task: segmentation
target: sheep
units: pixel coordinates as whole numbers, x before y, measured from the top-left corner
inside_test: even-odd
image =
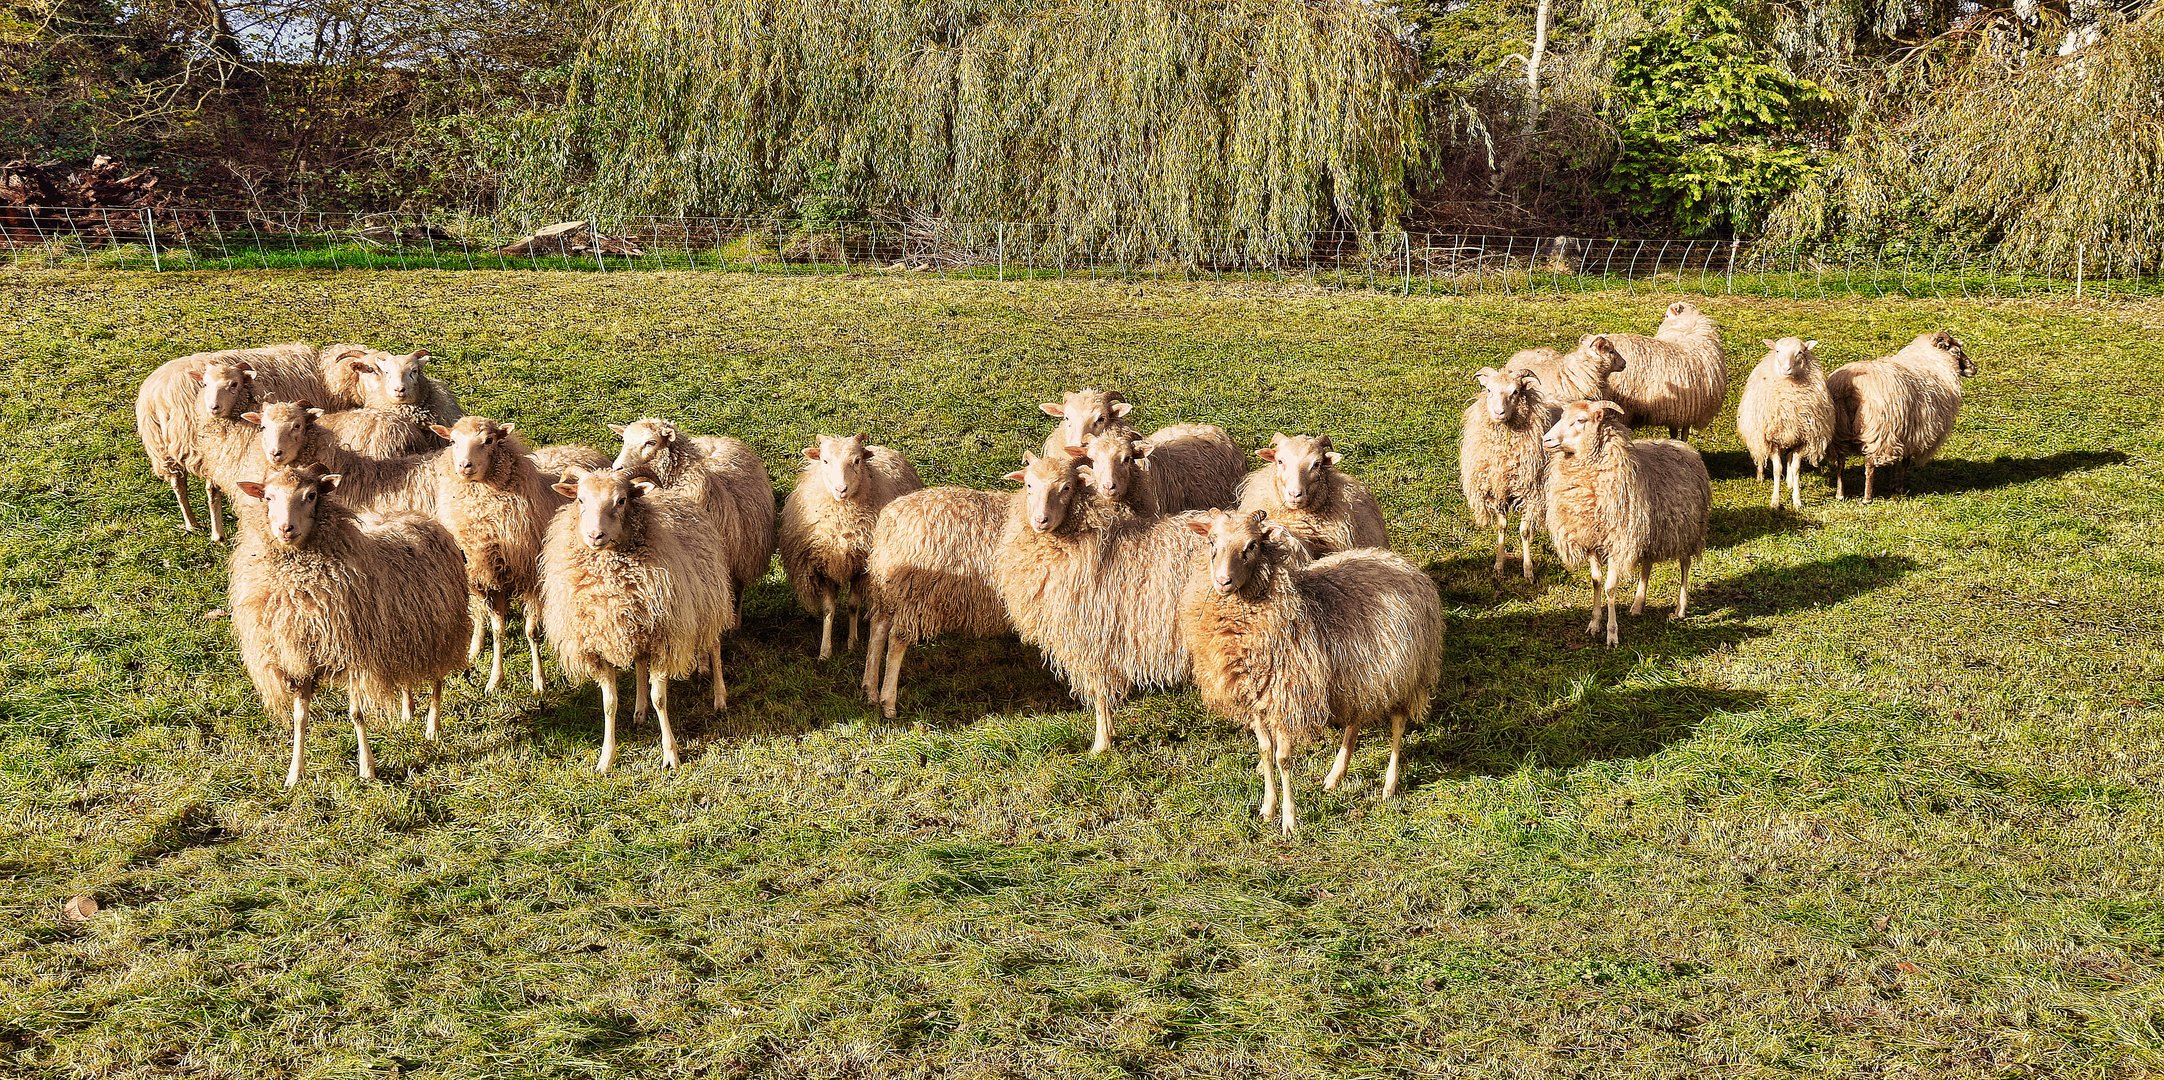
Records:
[[[1521,350],[1507,361],[1503,370],[1520,369],[1533,373],[1540,383],[1543,396],[1558,404],[1572,400],[1609,398],[1609,384],[1614,374],[1625,369],[1627,362],[1606,335],[1584,335],[1577,347],[1566,354],[1547,348]]]
[[[1802,510],[1799,476],[1803,464],[1818,465],[1825,455],[1834,431],[1834,410],[1826,380],[1815,355],[1816,342],[1792,337],[1763,341],[1769,351],[1750,373],[1739,403],[1737,425],[1741,437],[1762,478],[1770,459],[1774,480],[1768,507],[1779,508],[1784,461],[1793,509]]]
[[[212,472],[221,457],[228,466],[239,464],[230,453],[221,455],[218,445],[225,436],[239,440],[244,449],[253,449],[254,429],[237,418],[255,404],[254,371],[243,362],[212,359],[184,365],[187,358],[169,362],[145,382],[138,395],[136,409],[139,436],[153,473],[168,483],[180,508],[184,532],[194,532],[197,524],[188,496],[189,477],[204,477],[210,539],[223,542],[223,515],[219,503],[220,491]],[[184,397],[175,393],[176,384],[191,388]]]
[[[1565,566],[1587,565],[1594,587],[1593,617],[1586,630],[1593,636],[1601,634],[1603,602],[1606,610],[1606,643],[1614,647],[1619,641],[1614,595],[1618,582],[1635,573],[1638,587],[1631,614],[1642,614],[1652,565],[1672,560],[1678,563],[1681,581],[1675,611],[1677,619],[1686,613],[1692,561],[1703,554],[1710,503],[1710,478],[1697,450],[1675,439],[1632,441],[1623,406],[1613,401],[1580,401],[1567,404],[1542,439],[1549,454],[1545,520],[1555,547]]]
[[[1900,463],[1899,487],[1905,488],[1907,464],[1932,461],[1954,427],[1962,401],[1961,379],[1973,377],[1977,369],[1958,340],[1944,330],[1920,335],[1892,356],[1849,364],[1834,371],[1825,381],[1834,406],[1834,434],[1830,448],[1839,499],[1846,499],[1842,475],[1848,457],[1861,456],[1864,462],[1864,502],[1873,498],[1875,469]]]
[[[1241,481],[1237,509],[1244,511],[1264,510],[1304,542],[1318,556],[1358,547],[1388,547],[1388,535],[1380,507],[1365,485],[1337,469],[1342,456],[1333,450],[1329,436],[1287,436],[1281,432],[1272,434],[1270,445],[1254,452],[1265,464]]]
[[[1622,405],[1633,426],[1667,425],[1671,438],[1687,439],[1691,430],[1704,428],[1719,412],[1725,402],[1727,374],[1718,327],[1694,305],[1681,301],[1671,304],[1654,337],[1625,333],[1596,335],[1610,343],[1626,363],[1610,377],[1607,398]]]
[[[427,423],[450,425],[464,415],[455,398],[442,383],[424,372],[429,353],[419,350],[404,355],[369,349],[362,354],[344,356],[344,362],[324,365],[325,389],[314,399],[328,402],[334,410],[357,408],[374,403],[382,406],[399,405],[409,407]]]
[[[1110,749],[1113,713],[1135,687],[1169,687],[1188,681],[1188,658],[1178,630],[1179,595],[1187,570],[1201,556],[1207,544],[1186,526],[1201,514],[1141,517],[1130,507],[1086,494],[1087,468],[1077,456],[1063,453],[1047,456],[1025,455],[1026,468],[1007,476],[1025,485],[1023,497],[1014,503],[1000,543],[994,578],[1009,618],[1023,640],[1042,649],[1048,663],[1094,711],[1096,726],[1091,755]]]
[[[439,524],[421,515],[397,514],[379,519],[358,517],[336,498],[341,478],[312,467],[272,467],[261,482],[242,481],[238,489],[263,508],[247,517],[230,568],[228,605],[234,633],[251,681],[271,714],[290,713],[294,741],[286,786],[296,786],[303,770],[309,704],[319,687],[342,675],[348,686],[348,710],[357,740],[357,774],[373,780],[374,766],[363,718],[363,704],[397,693],[409,718],[411,687],[430,686],[425,737],[437,739],[443,680],[464,665],[463,638],[468,617],[464,571],[457,545]]]
[[[746,443],[727,437],[688,437],[670,422],[647,417],[628,425],[609,425],[622,440],[622,447],[612,467],[619,470],[645,470],[671,491],[698,488],[721,530],[738,606],[749,587],[765,576],[774,554],[776,511],[772,481],[760,456]]]
[[[1093,488],[1108,498],[1128,502],[1146,515],[1233,506],[1243,471],[1241,453],[1223,429],[1213,425],[1181,424],[1164,428],[1141,440],[1131,430],[1114,428],[1098,432],[1082,448],[1090,464]]]
[[[561,478],[579,470],[592,471],[611,467],[611,458],[600,451],[581,444],[554,444],[534,449],[528,456],[544,475]]]
[[[360,456],[382,459],[437,450],[447,445],[434,429],[454,421],[439,420],[428,408],[408,402],[391,388],[395,385],[411,387],[414,383],[394,384],[389,376],[362,379],[358,388],[363,403],[355,408],[324,413],[320,418],[321,425],[340,445]]]
[[[1504,573],[1508,548],[1506,529],[1510,515],[1519,516],[1519,550],[1523,577],[1530,582],[1536,577],[1531,557],[1531,538],[1543,526],[1547,456],[1541,440],[1561,411],[1543,392],[1540,380],[1532,371],[1513,367],[1500,372],[1484,367],[1474,376],[1483,390],[1464,411],[1460,452],[1461,489],[1477,525],[1494,528],[1496,537],[1495,574]]]
[[[1391,727],[1391,746],[1380,798],[1391,799],[1397,787],[1403,734],[1408,721],[1426,716],[1440,678],[1445,624],[1440,598],[1431,579],[1405,559],[1384,549],[1355,549],[1312,561],[1304,544],[1261,510],[1188,519],[1186,527],[1209,539],[1208,557],[1191,568],[1182,593],[1179,612],[1180,634],[1191,655],[1194,679],[1204,703],[1215,712],[1248,726],[1257,739],[1264,792],[1259,814],[1266,823],[1277,817],[1286,836],[1294,833],[1297,817],[1289,764],[1292,753],[1334,723],[1343,729],[1339,752],[1323,786],[1332,791],[1343,778],[1363,725],[1387,717]]]
[[[558,511],[549,524],[540,560],[545,631],[563,669],[574,679],[596,681],[601,693],[605,732],[596,771],[609,772],[616,756],[617,673],[628,668],[634,673],[634,720],[643,720],[650,700],[661,732],[663,765],[676,768],[679,759],[667,704],[667,679],[691,674],[704,663],[712,666],[714,710],[726,708],[726,686],[722,665],[722,640],[739,625],[725,542],[697,493],[664,490],[653,480],[615,468],[581,473],[554,488],[571,503]]]
[[[1105,430],[1122,430],[1131,434],[1135,431],[1126,421],[1133,408],[1118,392],[1085,388],[1065,395],[1060,403],[1040,403],[1040,410],[1047,415],[1060,419],[1061,423],[1045,439],[1043,453],[1048,456],[1060,454],[1069,446],[1086,446],[1091,437]]]
[[[778,547],[785,573],[800,604],[822,618],[819,660],[831,659],[837,593],[847,587],[850,604],[845,650],[855,648],[858,617],[865,591],[865,567],[881,510],[900,495],[923,488],[922,480],[904,455],[882,446],[867,445],[868,435],[861,433],[846,437],[819,435],[815,444],[803,450],[804,463],[795,486],[783,504],[778,525]]]
[[[467,590],[486,607],[493,648],[486,688],[490,693],[500,688],[503,675],[503,636],[510,601],[516,598],[524,607],[524,635],[530,658],[532,687],[536,693],[546,688],[534,632],[540,618],[539,557],[547,526],[566,500],[534,464],[514,424],[468,414],[449,427],[436,425],[433,432],[447,442],[447,450],[431,456],[435,514],[464,554]],[[476,620],[468,649],[469,663],[478,657],[484,626]]]
[[[982,638],[1008,633],[1012,628],[994,578],[1000,541],[1019,495],[942,486],[910,492],[892,500],[878,516],[865,570],[868,625],[863,687],[867,699],[889,719],[896,718],[900,668],[908,649],[917,643],[950,634]]]
[[[259,426],[262,457],[271,465],[317,465],[342,476],[342,502],[358,511],[434,513],[437,485],[432,467],[443,451],[390,458],[375,458],[353,452],[341,445],[323,422],[328,414],[304,401],[270,403],[243,418]]]

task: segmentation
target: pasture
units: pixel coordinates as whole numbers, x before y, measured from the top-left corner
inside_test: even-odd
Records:
[[[1499,576],[1457,493],[1456,434],[1476,368],[1595,329],[1651,330],[1670,293],[1427,299],[1262,286],[507,272],[85,274],[27,271],[0,280],[0,1073],[75,1076],[617,1076],[2148,1075],[2164,1069],[2164,480],[2164,399],[2155,390],[2164,304],[1704,298],[1730,343],[1731,403],[1701,444],[1715,479],[1711,540],[1688,618],[1671,623],[1672,568],[1614,650],[1586,644],[1587,585],[1544,557],[1537,583]],[[392,720],[374,725],[379,782],[353,778],[351,730],[319,722],[302,786],[282,789],[287,731],[252,695],[223,619],[224,554],[178,517],[138,452],[130,407],[140,377],[174,354],[300,338],[423,348],[469,412],[516,420],[535,442],[609,443],[605,424],[652,414],[754,442],[784,488],[812,435],[860,430],[910,455],[929,482],[991,487],[1050,426],[1036,406],[1083,382],[1125,389],[1143,431],[1180,419],[1221,424],[1251,448],[1275,431],[1326,431],[1383,501],[1396,547],[1435,576],[1450,618],[1437,711],[1410,735],[1400,798],[1376,803],[1385,739],[1368,738],[1337,793],[1319,791],[1327,748],[1311,750],[1296,842],[1255,821],[1253,741],[1182,692],[1141,696],[1122,713],[1115,752],[1089,759],[1089,715],[1015,642],[943,642],[911,653],[898,722],[880,721],[856,691],[862,651],[816,663],[817,622],[796,610],[777,571],[753,591],[729,654],[730,710],[678,696],[684,768],[662,771],[653,728],[626,726],[617,772],[597,777],[598,699],[591,685],[483,696],[469,675],[455,682],[440,744]],[[1858,505],[1808,477],[1804,512],[1771,510],[1733,431],[1734,392],[1770,336],[1815,336],[1829,369],[1946,327],[1982,368],[1943,460],[1912,471],[1909,497]],[[78,894],[104,906],[84,922],[61,911]]]

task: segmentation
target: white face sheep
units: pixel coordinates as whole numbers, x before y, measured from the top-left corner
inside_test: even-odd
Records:
[[[1266,465],[1248,474],[1239,487],[1238,509],[1245,511],[1264,510],[1319,555],[1356,547],[1388,547],[1388,538],[1380,507],[1365,485],[1336,468],[1342,459],[1327,436],[1289,436],[1274,432],[1270,445],[1254,452]]]
[[[261,410],[247,414],[244,419],[261,427],[260,444],[265,460],[274,467],[306,463],[315,422],[326,415],[324,410],[313,406],[306,400],[266,403]]]
[[[434,513],[437,486],[431,467],[440,451],[381,458],[360,454],[343,447],[325,420],[350,413],[328,413],[302,402],[270,402],[244,419],[261,427],[260,442],[263,456],[272,466],[315,465],[344,475],[340,500],[357,511]]]
[[[1836,430],[1829,450],[1835,472],[1838,498],[1846,498],[1842,475],[1847,457],[1862,456],[1865,475],[1864,500],[1873,498],[1875,471],[1882,466],[1901,465],[1896,487],[1905,487],[1907,465],[1932,461],[1953,430],[1963,398],[1962,380],[1973,377],[1978,369],[1961,344],[1950,332],[1938,331],[1919,335],[1893,356],[1849,364],[1833,372],[1826,381],[1833,401]]]
[[[1534,579],[1530,540],[1543,520],[1546,453],[1540,440],[1559,412],[1542,392],[1540,381],[1532,372],[1514,367],[1501,372],[1485,367],[1474,376],[1482,391],[1465,410],[1461,430],[1460,463],[1461,488],[1477,525],[1494,528],[1496,537],[1495,574],[1505,571],[1508,518],[1514,514],[1520,516],[1519,543],[1522,573],[1527,582]]]
[[[1062,421],[1045,440],[1044,452],[1049,455],[1069,447],[1085,447],[1090,438],[1102,431],[1116,427],[1125,428],[1133,406],[1124,400],[1119,392],[1086,388],[1063,395],[1061,403],[1040,403],[1040,411]]]
[[[912,465],[900,454],[886,447],[869,445],[867,434],[840,437],[819,435],[814,446],[806,447],[797,483],[783,504],[777,531],[778,548],[787,577],[800,604],[822,618],[819,659],[832,657],[835,616],[841,590],[849,590],[846,650],[856,645],[858,613],[866,591],[865,572],[876,525],[885,507],[900,495],[924,486]]]
[[[1108,428],[1091,437],[1081,448],[1088,460],[1092,487],[1109,499],[1129,504],[1142,514],[1173,513],[1189,510],[1228,507],[1235,504],[1244,466],[1242,453],[1222,428],[1213,425],[1179,424],[1166,427],[1143,439],[1124,426]]]
[[[1581,401],[1567,404],[1542,441],[1549,452],[1546,523],[1559,555],[1567,566],[1588,565],[1596,594],[1588,634],[1600,635],[1605,602],[1607,645],[1619,643],[1613,591],[1626,574],[1636,574],[1638,587],[1632,614],[1641,614],[1652,565],[1677,560],[1681,577],[1675,616],[1682,617],[1687,607],[1690,565],[1704,550],[1711,484],[1700,454],[1686,443],[1670,440],[1632,441],[1622,406],[1608,401]]]
[[[649,417],[626,425],[609,425],[623,443],[613,468],[653,475],[666,490],[695,492],[722,533],[737,603],[741,604],[746,590],[765,575],[771,563],[776,541],[776,509],[773,486],[762,459],[749,445],[729,437],[688,437],[673,422]]]
[[[467,415],[450,427],[435,426],[435,433],[449,444],[436,455],[430,478],[434,484],[434,512],[466,556],[468,590],[488,608],[488,624],[476,621],[468,651],[469,661],[477,658],[486,631],[494,636],[487,691],[499,689],[503,674],[503,638],[510,600],[519,599],[525,608],[524,634],[530,657],[532,686],[537,693],[545,687],[535,633],[540,617],[538,558],[548,522],[564,501],[530,459],[513,423]]]
[[[1130,432],[1109,430],[1100,432],[1089,439],[1081,454],[1088,467],[1087,476],[1092,487],[1106,499],[1129,504],[1144,514],[1158,513],[1159,507],[1156,484],[1146,460],[1151,445],[1138,439]]]
[[[1833,403],[1814,351],[1818,342],[1787,336],[1779,340],[1764,340],[1768,353],[1751,372],[1738,405],[1738,431],[1762,478],[1770,460],[1773,471],[1773,486],[1769,506],[1778,508],[1785,466],[1793,508],[1801,510],[1800,471],[1805,464],[1817,465],[1823,458],[1835,430]]]

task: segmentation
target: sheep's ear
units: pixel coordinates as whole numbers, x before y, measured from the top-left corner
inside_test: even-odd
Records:
[[[1479,382],[1483,383],[1499,374],[1493,367],[1484,367],[1476,371],[1474,378]]]
[[[1153,444],[1146,441],[1138,441],[1132,444],[1132,449],[1136,457],[1139,459],[1148,457],[1154,448]]]
[[[1003,478],[1008,481],[1020,483],[1026,481],[1026,470],[1018,470],[1005,474]]]
[[[816,445],[807,447],[802,450],[802,455],[805,459],[815,461],[820,460],[820,452],[818,447]]]
[[[318,478],[321,489],[326,492],[336,490],[342,482],[343,478],[342,474],[336,473],[323,474]]]
[[[434,434],[441,438],[448,440],[452,438],[453,434],[452,429],[440,424],[432,424],[428,427]]]
[[[1184,523],[1188,529],[1203,536],[1208,536],[1213,532],[1214,519],[1189,519]]]
[[[1805,351],[1815,351],[1819,344],[1817,340],[1814,339],[1805,341],[1804,345]]]
[[[1113,416],[1123,418],[1129,415],[1134,407],[1130,404],[1116,399],[1109,405],[1109,411]]]
[[[1517,373],[1519,386],[1530,388],[1537,388],[1543,385],[1537,373],[1529,370],[1521,370]]]
[[[506,421],[498,425],[501,432],[507,434],[511,433],[516,431],[516,426],[514,422]]]
[[[1254,510],[1247,515],[1249,526],[1255,528],[1261,528],[1267,520],[1267,512],[1262,510]]]
[[[1044,414],[1054,417],[1064,417],[1064,409],[1062,404],[1058,403],[1041,403],[1039,407]]]
[[[1069,445],[1064,448],[1066,453],[1070,458],[1079,459],[1087,459],[1089,455],[1087,448],[1082,446]]]
[[[638,497],[648,496],[660,488],[654,481],[642,477],[631,481],[629,485],[634,495]]]
[[[425,361],[431,358],[431,354],[424,349],[418,349],[408,354],[408,358],[417,361]]]
[[[314,419],[319,419],[326,414],[324,410],[319,408],[307,408],[305,410],[308,416]]]
[[[1077,474],[1080,480],[1086,485],[1095,485],[1095,475],[1094,471],[1090,466],[1084,465],[1077,468]]]
[[[1334,467],[1338,465],[1342,457],[1340,453],[1333,451],[1329,451],[1324,454],[1324,458],[1330,466]]]
[[[308,399],[302,398],[292,402],[299,408],[305,410],[311,409],[313,407],[311,402]]]
[[[1678,316],[1683,314],[1687,309],[1687,305],[1680,301],[1669,305],[1668,313],[1673,316]]]
[[[243,380],[252,383],[256,380],[256,372],[252,367],[242,364],[238,369]]]
[[[576,499],[578,492],[578,484],[567,480],[552,485],[552,490],[565,497]]]
[[[860,431],[852,437],[859,445],[868,443],[869,439],[868,433]]]
[[[254,499],[260,500],[264,499],[264,487],[261,483],[246,481],[236,482],[236,487],[244,494]]]
[[[241,419],[245,422],[251,425],[260,427],[262,423],[262,416],[260,412],[252,411],[242,414]]]
[[[188,373],[190,379],[197,384],[200,385],[205,382],[205,377],[203,372],[199,370],[193,370]]]
[[[1761,339],[1763,346],[1769,350],[1772,350],[1776,348],[1777,342],[1773,339]]]
[[[622,436],[626,429],[626,425],[611,423],[606,425],[615,435]]]
[[[1261,448],[1255,451],[1255,456],[1264,461],[1269,462],[1276,462],[1276,452],[1274,446]]]

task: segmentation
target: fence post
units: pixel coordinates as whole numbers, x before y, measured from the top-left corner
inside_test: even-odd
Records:
[[[1404,230],[1401,234],[1403,258],[1403,280],[1402,295],[1409,296],[1411,291],[1412,269],[1413,264],[1410,255],[1410,232]]]
[[[998,272],[998,280],[1003,282],[1005,278],[1005,221],[996,223],[996,237]]]
[[[2076,298],[2082,297],[2083,285],[2085,254],[2085,247],[2083,243],[2077,241],[2077,269],[2074,292]]]
[[[154,272],[162,272],[162,262],[159,255],[153,213],[149,208],[144,208],[143,212],[149,249],[153,258]]]
[[[1734,275],[1735,261],[1740,245],[1740,238],[1732,238],[1726,273],[1726,293],[1730,295],[1734,294]]]

